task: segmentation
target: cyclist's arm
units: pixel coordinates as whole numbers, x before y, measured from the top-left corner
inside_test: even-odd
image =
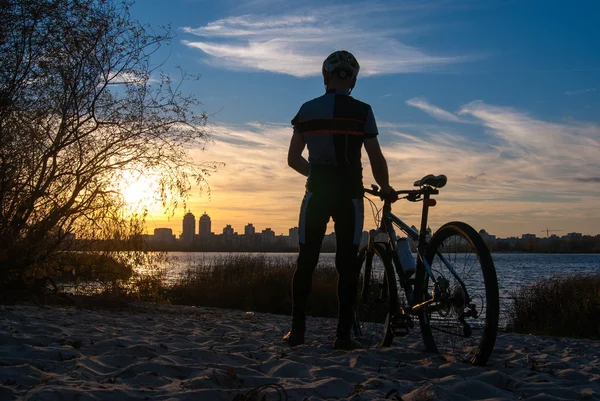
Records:
[[[382,153],[380,146],[376,137],[364,138],[364,146],[369,158],[374,178],[384,194],[389,192],[391,188],[389,184],[389,176],[387,163]]]
[[[302,135],[295,128],[290,144],[288,152],[288,165],[301,174],[305,176],[309,176],[309,169],[310,171],[309,163],[302,155],[306,144]]]

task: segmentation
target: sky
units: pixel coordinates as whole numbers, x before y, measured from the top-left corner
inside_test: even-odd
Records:
[[[193,149],[190,154],[199,162],[216,161],[226,163],[207,178],[211,193],[194,188],[187,207],[197,218],[205,212],[211,217],[213,231],[220,234],[227,223],[242,234],[245,225],[252,222],[258,231],[269,228],[282,235],[297,224],[306,179],[287,166],[287,151],[292,133],[290,122],[303,102],[324,94],[321,66],[328,54],[341,48],[353,52],[362,67],[352,96],[372,105],[379,129],[379,141],[388,163],[391,185],[397,189],[411,189],[414,181],[427,174],[446,174],[449,182],[437,197],[438,205],[430,211],[430,227],[434,230],[446,221],[459,220],[502,238],[530,232],[544,238],[547,230],[560,236],[572,232],[594,235],[600,233],[600,1],[502,0],[342,1],[338,2],[266,0],[140,0],[132,7],[132,17],[152,27],[169,24],[175,36],[170,46],[153,56],[162,70],[178,78],[177,66],[201,79],[185,83],[183,90],[200,99],[199,111],[208,113],[210,141],[203,150]],[[147,232],[159,227],[171,227],[177,236],[182,230],[183,208],[170,218],[157,205],[151,206]],[[407,223],[418,225],[421,205],[404,201],[395,203],[393,211]],[[363,150],[364,185],[374,183],[367,156]],[[365,229],[375,226],[369,201],[365,201]]]

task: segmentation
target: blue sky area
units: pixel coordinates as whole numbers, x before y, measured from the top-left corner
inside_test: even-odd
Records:
[[[175,65],[203,78],[184,87],[202,102],[201,110],[212,114],[210,130],[214,140],[204,151],[193,153],[198,160],[219,160],[228,163],[209,179],[212,196],[193,195],[188,207],[197,217],[205,211],[212,217],[214,232],[231,223],[238,232],[250,221],[260,230],[269,227],[282,234],[296,224],[305,181],[286,165],[286,155],[291,133],[289,122],[303,102],[324,92],[320,69],[323,59],[334,50],[349,49],[362,66],[353,96],[372,105],[380,130],[380,141],[389,164],[394,188],[407,188],[425,173],[446,173],[450,181],[438,199],[439,205],[432,215],[432,229],[449,220],[464,220],[497,236],[515,236],[529,232],[545,237],[545,228],[589,234],[600,233],[600,1],[350,1],[327,3],[312,1],[250,0],[246,1],[140,0],[132,9],[133,17],[154,27],[169,24],[176,36],[170,47],[152,59],[176,78]],[[177,234],[181,231],[180,214],[169,220],[157,210],[149,222],[149,230],[159,226],[172,226]],[[394,208],[411,223],[416,223],[418,208],[400,203]],[[365,154],[365,185],[373,181]],[[365,229],[372,225],[372,218],[367,217]]]

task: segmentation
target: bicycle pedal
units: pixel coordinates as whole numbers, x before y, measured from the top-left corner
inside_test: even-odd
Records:
[[[408,328],[405,328],[401,329],[394,329],[392,330],[394,335],[394,337],[404,337],[408,335],[409,333],[409,332]]]
[[[414,323],[409,315],[404,314],[400,314],[394,318],[391,323],[390,326],[395,336],[401,336],[399,337],[405,336],[409,334],[409,329],[414,328]]]
[[[404,322],[400,322],[402,323],[392,323],[392,324],[391,328],[395,336],[399,337],[403,337],[409,334],[409,325]]]

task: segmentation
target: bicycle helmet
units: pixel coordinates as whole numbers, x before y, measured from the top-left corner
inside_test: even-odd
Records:
[[[343,79],[357,77],[360,67],[358,62],[354,56],[349,52],[345,50],[339,50],[329,55],[323,62],[323,71],[334,74]]]

